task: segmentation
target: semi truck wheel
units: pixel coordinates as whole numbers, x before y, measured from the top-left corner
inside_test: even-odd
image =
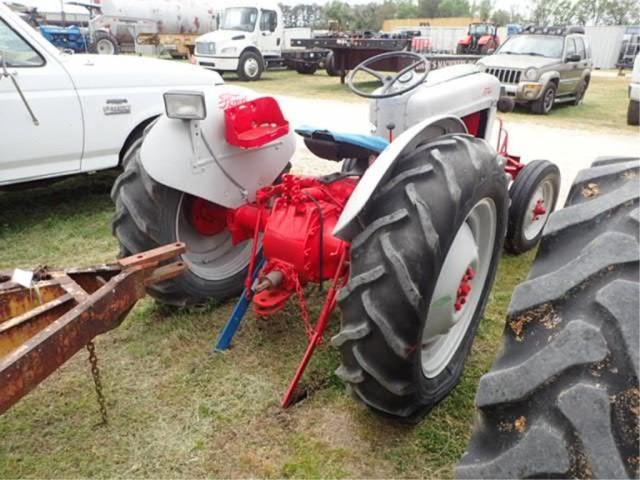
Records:
[[[94,46],[93,51],[98,54],[103,55],[115,55],[119,53],[119,49],[117,40],[114,36],[107,32],[101,31],[97,31],[95,34]]]
[[[590,168],[579,173],[572,187],[565,208],[551,215],[529,278],[515,290],[509,309],[502,352],[488,373],[481,379],[476,399],[479,410],[474,432],[465,454],[457,468],[457,476],[464,478],[638,478],[639,425],[640,393],[638,380],[639,364],[640,289],[639,276],[639,196],[640,160],[621,159],[616,162]]]
[[[554,82],[550,82],[547,86],[538,100],[531,102],[531,111],[536,114],[548,114],[553,107],[555,100],[556,90],[556,86]]]
[[[236,246],[232,246],[230,234],[224,224],[225,212],[223,208],[155,182],[143,169],[137,150],[132,158],[124,163],[125,168],[114,184],[111,194],[117,208],[112,224],[112,232],[121,245],[121,255],[129,255],[177,241],[186,242],[187,252],[181,257],[188,267],[188,271],[180,277],[149,287],[148,293],[163,303],[179,306],[201,303],[211,299],[221,300],[238,294],[242,289],[251,253],[251,242],[247,241]]]
[[[312,75],[316,72],[318,67],[317,64],[302,64],[304,65],[299,65],[296,69],[296,70],[299,74]]]
[[[509,194],[511,200],[507,233],[505,243],[505,249],[511,254],[520,254],[530,250],[538,244],[544,227],[550,214],[555,209],[560,187],[560,171],[556,165],[546,160],[536,160],[529,163],[522,169],[509,189]]]
[[[627,116],[627,121],[628,125],[637,126],[640,122],[640,101],[634,100],[630,100],[629,102]]]
[[[355,397],[379,412],[414,421],[426,414],[452,390],[458,383],[493,282],[501,253],[507,219],[507,181],[494,152],[484,141],[465,135],[452,135],[419,147],[412,153],[400,159],[391,176],[370,201],[361,216],[364,229],[352,242],[350,279],[338,296],[343,319],[341,329],[331,342],[340,349],[342,363],[335,373],[348,385]]]
[[[237,74],[241,81],[256,81],[260,79],[263,69],[262,59],[258,54],[252,51],[244,51],[239,60]]]
[[[328,76],[335,77],[340,75],[340,71],[337,68],[335,64],[335,58],[332,50],[327,55],[325,61],[325,69]]]

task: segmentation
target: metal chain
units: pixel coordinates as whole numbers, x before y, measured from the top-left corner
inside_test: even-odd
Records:
[[[103,391],[98,364],[98,360],[95,351],[95,345],[92,340],[85,346],[89,354],[89,360],[91,367],[91,373],[93,378],[101,417],[101,421],[97,426],[107,425],[108,421],[106,403],[103,393]]]

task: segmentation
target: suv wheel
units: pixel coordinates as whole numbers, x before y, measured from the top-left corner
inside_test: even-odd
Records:
[[[545,89],[543,93],[539,99],[531,103],[531,112],[538,114],[548,114],[551,110],[555,102],[556,86],[554,83],[550,83]]]
[[[575,98],[572,104],[576,106],[580,105],[583,101],[587,88],[588,85],[586,80],[582,79],[584,80],[581,80],[575,93]]]

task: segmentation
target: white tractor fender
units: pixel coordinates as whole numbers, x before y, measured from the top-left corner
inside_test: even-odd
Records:
[[[140,151],[140,159],[145,170],[155,181],[179,191],[199,197],[228,208],[236,208],[248,202],[254,201],[257,190],[272,183],[280,175],[294,154],[296,143],[293,131],[258,148],[244,149],[228,144],[225,137],[226,124],[224,110],[229,107],[262,96],[246,88],[229,85],[214,86],[205,93],[206,117],[203,121],[172,119],[163,114],[147,131]]]
[[[358,216],[381,183],[387,178],[396,162],[403,154],[413,151],[418,145],[430,142],[443,135],[454,133],[467,134],[467,128],[460,118],[453,116],[441,115],[428,118],[408,129],[400,135],[379,155],[375,161],[366,171],[356,186],[334,228],[333,235],[349,242],[362,228],[356,222]]]

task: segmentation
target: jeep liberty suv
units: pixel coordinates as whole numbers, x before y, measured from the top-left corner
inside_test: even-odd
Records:
[[[529,105],[532,112],[539,114],[548,114],[555,103],[571,103],[576,106],[581,103],[589,84],[592,65],[591,51],[582,27],[541,27],[529,26],[524,29],[522,33],[508,38],[493,55],[485,57],[478,61],[478,66],[499,79],[503,88],[503,95],[513,100],[518,104]]]

